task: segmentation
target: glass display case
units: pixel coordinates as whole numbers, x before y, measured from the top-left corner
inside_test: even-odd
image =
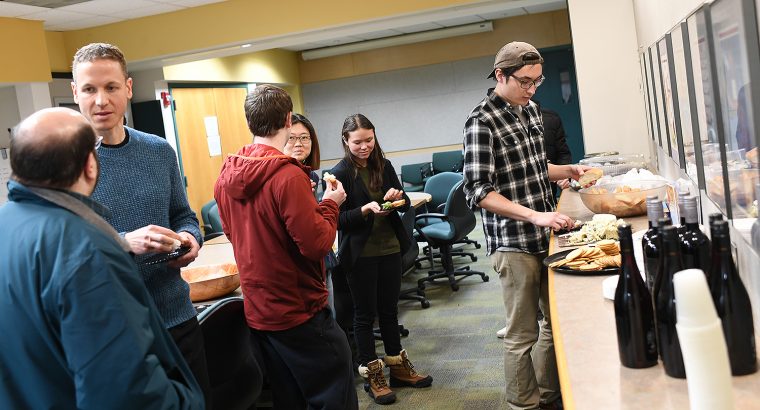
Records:
[[[640,54],[640,64],[642,83],[642,90],[645,102],[645,113],[647,124],[647,130],[649,135],[652,140],[656,139],[653,127],[654,124],[651,112],[651,102],[650,98],[651,92],[648,68],[648,60],[647,55],[649,54],[645,51]]]
[[[705,183],[705,190],[708,197],[724,214],[728,215],[728,209],[726,201],[726,186],[724,182],[722,162],[722,152],[719,137],[720,124],[722,120],[718,114],[719,108],[716,103],[715,83],[711,56],[713,47],[709,32],[707,7],[703,7],[687,19],[687,26],[689,33],[689,41],[692,58],[696,103],[699,131],[698,131],[702,157],[702,170]]]
[[[672,30],[670,34],[672,49],[672,67],[677,93],[677,103],[676,108],[679,114],[677,128],[679,135],[681,162],[682,167],[696,185],[702,188],[703,184],[699,182],[698,162],[701,164],[701,157],[698,161],[698,141],[695,137],[697,126],[696,115],[691,111],[695,109],[693,79],[688,38],[688,28],[686,23],[682,23]]]
[[[677,85],[673,76],[672,49],[670,43],[671,34],[667,34],[664,38],[659,41],[657,45],[659,55],[660,69],[662,81],[662,96],[664,108],[665,130],[667,131],[662,135],[667,137],[668,152],[672,159],[680,166],[682,165],[679,140],[680,136],[678,130],[678,122],[680,121],[677,103]]]
[[[656,140],[659,146],[669,153],[666,134],[665,126],[662,92],[662,81],[660,73],[659,54],[657,47],[653,45],[649,49],[650,66],[650,71],[652,75],[652,92],[655,122],[657,133],[657,138]]]
[[[760,85],[757,81],[751,83],[750,78],[760,78],[760,56],[758,52],[757,20],[753,0],[717,0],[709,6],[709,26],[713,49],[713,61],[716,77],[714,82],[717,86],[716,101],[721,121],[720,127],[719,140],[724,150],[722,173],[723,179],[728,181],[726,194],[729,218],[743,218],[754,217],[755,186],[760,180],[756,127],[760,125],[756,123],[760,109],[757,102],[760,95]]]

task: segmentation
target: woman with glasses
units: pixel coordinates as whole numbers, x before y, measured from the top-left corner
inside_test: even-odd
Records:
[[[320,169],[320,154],[319,145],[316,132],[313,126],[309,120],[301,114],[292,113],[292,126],[289,138],[284,148],[283,152],[287,155],[291,156],[312,169],[310,176],[312,180],[312,188],[313,190],[319,180],[319,175],[312,170]]]
[[[433,377],[417,373],[408,358],[406,351],[402,350],[398,325],[398,303],[401,281],[401,257],[411,244],[397,211],[407,212],[410,207],[410,200],[404,193],[394,167],[385,157],[377,141],[374,126],[363,114],[355,114],[345,119],[342,130],[342,140],[345,156],[333,169],[334,174],[343,185],[348,197],[341,207],[338,221],[340,258],[340,266],[348,280],[354,305],[354,333],[358,354],[359,372],[365,379],[365,389],[377,404],[389,404],[396,400],[395,394],[389,387],[384,375],[384,366],[390,367],[390,386],[429,387]],[[373,329],[375,317],[377,317],[386,355],[383,361],[377,358]],[[390,209],[380,204],[405,199],[404,205]]]

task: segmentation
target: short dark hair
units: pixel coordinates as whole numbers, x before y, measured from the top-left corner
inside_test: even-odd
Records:
[[[280,88],[272,85],[265,84],[258,86],[246,96],[244,106],[245,114],[249,130],[254,136],[267,137],[274,135],[277,131],[285,127],[288,113],[292,112],[293,106],[292,101],[287,92]]]
[[[82,47],[75,53],[72,64],[72,74],[73,80],[75,83],[77,78],[76,71],[79,63],[92,62],[96,60],[110,60],[118,62],[126,79],[128,77],[127,66],[124,55],[118,47],[107,43],[92,43]]]
[[[292,125],[301,124],[307,129],[311,137],[311,150],[309,156],[304,160],[304,164],[314,169],[320,168],[320,150],[316,130],[310,121],[304,116],[297,113],[292,113]]]
[[[20,132],[30,132],[26,130],[20,131],[18,125],[14,128],[10,141],[10,162],[14,179],[26,185],[63,189],[70,187],[76,182],[86,167],[89,155],[94,152],[96,139],[95,133],[92,127],[84,122],[75,133],[67,137],[50,138],[40,143],[39,138],[18,138]]]
[[[521,64],[523,65],[509,67],[499,68],[498,68],[502,73],[505,77],[509,77],[514,74],[514,73],[520,69],[525,66],[525,64]],[[494,79],[496,82],[496,78],[494,75]]]
[[[370,189],[380,191],[382,187],[385,159],[384,153],[380,146],[375,128],[371,121],[363,114],[357,113],[345,118],[342,130],[344,156],[356,169],[358,165],[350,151],[348,144],[349,133],[360,129],[364,129],[373,131],[375,138],[375,145],[367,160],[367,168],[369,172]]]

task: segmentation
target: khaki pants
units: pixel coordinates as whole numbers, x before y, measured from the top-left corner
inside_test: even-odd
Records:
[[[541,263],[546,254],[535,255],[518,252],[505,252],[497,251],[491,257],[494,269],[499,274],[506,313],[507,332],[504,341],[505,348],[504,363],[507,402],[510,409],[538,409],[539,403],[550,403],[560,398],[560,391],[550,319],[548,291],[548,273]],[[538,323],[537,316],[539,308],[543,314],[543,319]]]

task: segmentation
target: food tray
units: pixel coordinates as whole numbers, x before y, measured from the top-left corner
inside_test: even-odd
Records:
[[[616,267],[607,267],[600,270],[592,271],[583,271],[562,266],[560,267],[550,268],[555,272],[574,275],[590,276],[611,275],[619,274],[620,268]],[[556,253],[549,256],[544,259],[543,264],[548,268],[550,264],[565,258],[573,249],[566,250]]]

